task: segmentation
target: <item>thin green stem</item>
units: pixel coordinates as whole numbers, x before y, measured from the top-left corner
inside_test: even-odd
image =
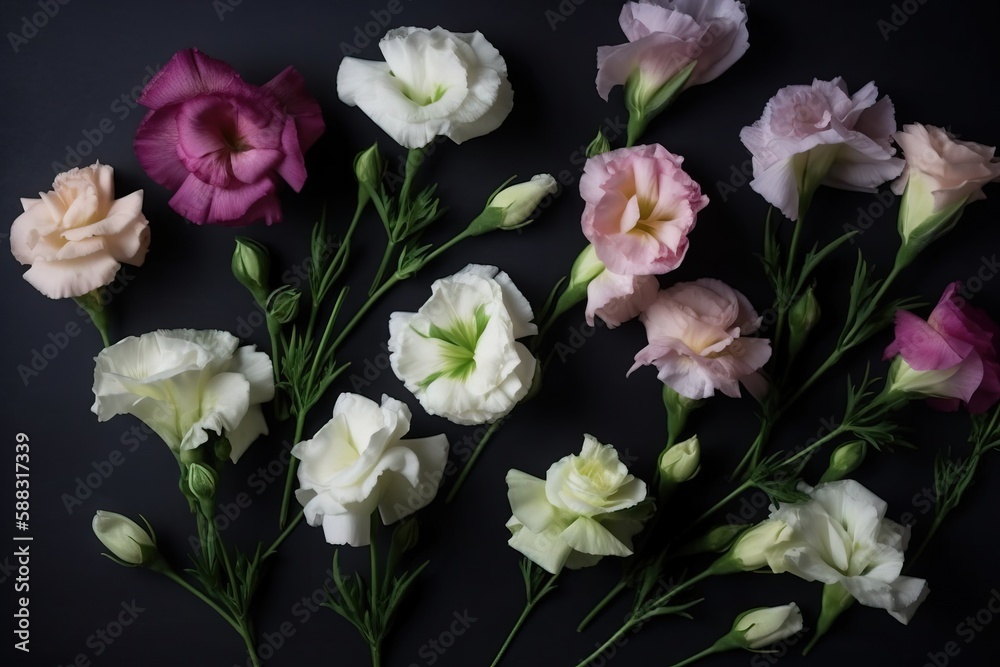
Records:
[[[393,274],[380,288],[373,293],[359,310],[345,326],[334,340],[331,349],[335,351],[340,347],[344,340],[359,323],[363,317],[378,301],[387,292],[400,281],[399,275]]]
[[[576,667],[584,667],[594,661],[599,657],[635,626],[640,623],[630,618],[620,629],[585,659],[578,663]]]
[[[718,652],[718,650],[714,645],[680,662],[674,664],[672,667],[685,667],[694,663],[702,659]]]
[[[237,629],[240,635],[243,639],[253,667],[261,667],[251,629],[247,625],[241,624]]]
[[[949,511],[945,511],[936,515],[928,532],[916,550],[913,556],[907,559],[906,569],[910,570],[923,553],[943,523]]]
[[[472,455],[463,468],[456,481],[449,492],[445,500],[446,504],[451,502],[454,498],[472,469],[475,463],[483,451],[486,444],[503,423],[506,419],[499,419],[490,426],[477,445]]]
[[[263,554],[262,558],[265,559],[275,554],[282,543],[294,529],[302,520],[304,517],[304,512],[301,509]]]
[[[627,586],[625,575],[623,574],[622,578],[586,616],[577,627],[577,632],[582,632],[593,619],[602,612],[604,608],[614,600]]]
[[[370,607],[373,613],[379,608],[378,593],[380,587],[378,578],[379,572],[377,554],[377,536],[379,525],[378,516],[376,512],[372,512],[370,519],[370,541],[369,545],[370,559]]]
[[[285,528],[286,521],[291,499],[298,461],[295,457],[290,457],[288,468],[286,474],[282,499],[282,503],[279,512],[279,528]],[[296,415],[295,431],[293,437],[293,445],[299,443],[303,433],[305,421],[308,411],[304,411]],[[282,538],[284,537],[279,537],[278,544]]]
[[[496,667],[501,661],[506,651],[519,630],[535,607],[541,600],[544,597],[554,589],[554,584],[559,575],[558,573],[551,576],[546,583],[538,593],[526,602],[524,609],[493,660],[490,667]]]
[[[223,618],[228,623],[239,632],[241,632],[239,624],[235,621],[231,615],[220,607],[211,599],[202,592],[195,588],[184,579],[172,570],[162,570],[162,574],[176,583],[205,603]]]
[[[381,667],[381,647],[376,644],[369,644],[370,651],[372,667]]]
[[[377,271],[368,292],[371,296],[382,282],[386,271],[394,255],[397,244],[391,240],[387,240],[385,249]]]
[[[685,535],[710,517],[731,501],[753,486],[753,482],[748,480],[743,482],[735,489],[725,497],[710,508],[697,517],[680,535]]]

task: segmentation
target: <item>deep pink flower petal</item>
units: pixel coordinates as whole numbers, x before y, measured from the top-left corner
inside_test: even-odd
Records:
[[[275,190],[267,194],[252,205],[245,214],[235,220],[219,222],[227,226],[242,226],[247,225],[263,219],[267,226],[282,220],[282,214],[279,200]]]
[[[284,151],[284,158],[277,166],[277,172],[296,192],[300,191],[305,182],[307,175],[303,154],[299,147],[298,131],[296,125],[289,119],[285,125],[282,137],[282,147]]]
[[[974,395],[970,399],[967,404],[968,411],[972,414],[980,414],[992,408],[1000,399],[1000,363],[993,361],[988,362],[983,361],[983,375],[982,380]]]
[[[166,65],[151,79],[137,102],[151,109],[158,109],[165,106],[178,103],[201,94],[226,91],[244,85],[237,72],[227,63],[210,57],[195,49],[187,49],[176,53]]]
[[[326,130],[320,106],[317,101],[307,90],[304,79],[293,67],[288,67],[261,88],[273,95],[283,107],[285,113],[294,119],[301,153],[307,151]]]
[[[228,187],[234,180],[230,163],[229,153],[223,150],[197,157],[193,157],[186,154],[183,149],[183,144],[179,142],[176,146],[177,156],[191,175],[212,186],[221,188]]]
[[[232,103],[225,99],[213,96],[199,96],[188,100],[181,104],[177,113],[178,142],[184,154],[192,158],[199,158],[223,150],[232,150],[233,146],[228,143],[237,141],[236,113]]]
[[[198,224],[232,223],[243,219],[254,204],[269,194],[273,195],[275,191],[273,181],[266,180],[251,184],[241,184],[228,188],[215,187],[191,175],[178,190],[170,201],[171,207],[186,218]]]
[[[275,149],[254,148],[248,150],[232,153],[229,157],[233,175],[243,183],[254,183],[264,178],[276,168],[286,157],[282,151]]]
[[[944,336],[919,317],[907,311],[899,310],[895,318],[895,339],[886,351],[886,354],[898,352],[911,367],[919,371],[942,370],[954,367],[960,363],[974,350],[973,346],[956,339]]]
[[[176,148],[179,142],[176,120],[176,112],[173,108],[168,110],[150,111],[139,124],[134,141],[134,149],[139,163],[154,181],[171,190],[178,189],[187,177],[189,172],[177,155]]]

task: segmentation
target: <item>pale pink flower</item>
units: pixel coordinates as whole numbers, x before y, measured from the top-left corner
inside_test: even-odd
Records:
[[[903,161],[893,157],[895,151],[889,142],[896,128],[893,105],[887,96],[878,100],[878,90],[872,81],[850,97],[844,80],[838,77],[831,81],[814,80],[811,85],[795,85],[782,88],[767,104],[761,119],[741,131],[740,139],[752,154],[753,178],[750,186],[791,220],[797,220],[808,204],[817,187],[822,184],[839,189],[874,192],[878,186],[898,176],[903,168]]]
[[[649,0],[642,2],[627,2],[621,12],[619,22],[629,42],[621,45],[599,47],[598,52],[597,90],[605,101],[615,85],[624,85],[632,75],[642,80],[638,86],[652,94],[693,62],[697,62],[684,88],[706,83],[718,77],[742,57],[748,48],[747,14],[743,3],[732,0]]]
[[[150,241],[149,224],[142,211],[143,191],[139,190],[119,199],[115,199],[112,167],[98,163],[87,167],[73,169],[55,176],[52,192],[40,193],[39,199],[21,199],[24,211],[13,223],[10,233],[11,252],[19,262],[31,267],[24,275],[25,280],[49,298],[79,297],[111,283],[123,263],[139,267],[143,264]]]
[[[657,144],[624,148],[594,156],[587,161],[580,183],[581,195],[586,203],[582,219],[583,233],[594,246],[598,257],[610,271],[623,275],[655,275],[671,271],[680,265],[688,249],[688,235],[695,226],[697,213],[708,204],[708,198],[701,193],[700,187],[681,167],[683,159]]]
[[[588,300],[586,310],[586,322],[593,327],[595,323],[595,316],[600,317],[610,328],[614,328],[636,317],[655,300],[659,289],[659,284],[655,276],[646,275],[632,276],[620,275],[607,270],[605,270],[590,282],[587,288]]]
[[[899,222],[900,234],[906,243],[912,239],[924,245],[949,230],[957,221],[958,215],[966,204],[985,198],[982,187],[1000,176],[1000,164],[995,157],[995,148],[972,142],[958,141],[947,131],[937,127],[911,123],[893,136],[902,149],[906,162],[902,175],[892,183],[892,192],[903,197]]]
[[[740,396],[740,382],[759,400],[766,392],[767,384],[757,371],[767,362],[771,355],[770,340],[746,337],[758,330],[761,319],[744,295],[719,280],[701,279],[691,283],[681,283],[660,292],[656,300],[642,314],[640,319],[646,327],[648,345],[635,356],[636,362],[629,373],[644,365],[655,365],[662,382],[686,398],[699,399],[713,396],[717,389],[731,398]]]

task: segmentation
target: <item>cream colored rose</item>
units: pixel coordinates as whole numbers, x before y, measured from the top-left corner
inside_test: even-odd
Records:
[[[73,169],[56,176],[52,191],[40,194],[40,199],[21,199],[24,211],[13,223],[10,235],[11,251],[19,262],[31,267],[23,276],[31,285],[50,298],[79,297],[112,282],[122,263],[138,266],[142,265],[149,245],[149,224],[142,212],[143,192],[139,190],[118,200],[114,198],[113,167],[97,163],[87,167]]]

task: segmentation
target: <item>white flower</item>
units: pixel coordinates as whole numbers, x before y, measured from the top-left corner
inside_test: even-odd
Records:
[[[788,528],[782,520],[765,520],[742,533],[723,558],[732,563],[737,570],[752,571],[765,567],[768,563],[768,554],[780,545],[784,543],[784,539],[788,532]]]
[[[132,414],[144,422],[158,434],[175,453],[196,448],[208,440],[207,430],[226,436],[231,446],[231,459],[235,462],[259,435],[269,433],[259,404],[272,400],[274,393],[273,374],[270,357],[251,346],[239,347],[239,339],[223,331],[179,329],[158,331],[127,338],[101,351],[97,358],[93,389],[96,399],[92,408],[101,422],[119,414]]]
[[[646,483],[630,475],[612,445],[603,445],[590,435],[585,435],[581,454],[564,457],[551,466],[542,480],[517,470],[510,470],[507,475],[508,497],[513,515],[506,525],[512,533],[509,545],[554,575],[564,567],[575,569],[594,565],[605,555],[631,556],[631,538],[640,531],[649,505],[638,506],[646,497]]]
[[[454,275],[433,282],[431,298],[415,313],[394,312],[389,321],[390,338],[388,345],[392,370],[430,415],[439,415],[462,425],[490,423],[505,415],[529,392],[534,376],[536,361],[525,346],[515,339],[538,333],[530,305],[506,274],[495,267],[471,264]]]
[[[743,613],[735,621],[731,633],[738,636],[738,640],[745,642],[748,649],[755,650],[760,649],[781,641],[796,634],[802,630],[803,624],[802,614],[795,602],[790,604],[776,607],[754,609]]]
[[[313,438],[296,444],[291,453],[301,461],[298,470],[299,487],[295,496],[303,506],[306,520],[312,526],[322,525],[328,543],[361,546],[370,544],[370,518],[375,509],[379,510],[383,523],[391,524],[415,512],[430,503],[436,495],[447,459],[449,447],[445,435],[416,439],[400,440],[409,431],[411,414],[406,404],[384,395],[381,407],[374,401],[356,394],[344,393],[338,397],[331,420],[319,430]]]
[[[13,223],[10,233],[11,251],[19,263],[32,266],[22,277],[49,298],[79,297],[112,282],[122,263],[138,266],[143,264],[149,245],[149,224],[142,212],[143,192],[139,190],[119,199],[114,199],[113,167],[97,163],[88,167],[72,169],[55,177],[52,191],[40,194],[38,199],[21,199],[24,211]]]
[[[154,541],[147,531],[127,517],[113,512],[98,510],[95,515],[92,524],[92,530],[102,543],[121,563],[132,566],[148,565],[158,558],[158,552]]]
[[[471,33],[453,33],[440,27],[430,29],[403,27],[389,31],[378,43],[386,62],[374,62],[347,57],[343,59],[337,75],[337,88],[340,99],[346,104],[359,107],[400,145],[410,149],[424,147],[439,135],[447,136],[457,143],[489,133],[500,125],[513,108],[513,91],[508,81],[506,63],[495,47],[478,31]]]
[[[787,541],[774,546],[767,554],[769,564],[774,573],[789,572],[806,580],[840,585],[863,605],[885,609],[900,622],[907,623],[928,592],[926,581],[901,575],[909,529],[884,517],[888,505],[855,480],[844,480],[817,485],[814,489],[803,484],[799,487],[812,497],[807,503],[783,504],[779,510],[772,507],[771,518],[783,521],[788,526]]]

